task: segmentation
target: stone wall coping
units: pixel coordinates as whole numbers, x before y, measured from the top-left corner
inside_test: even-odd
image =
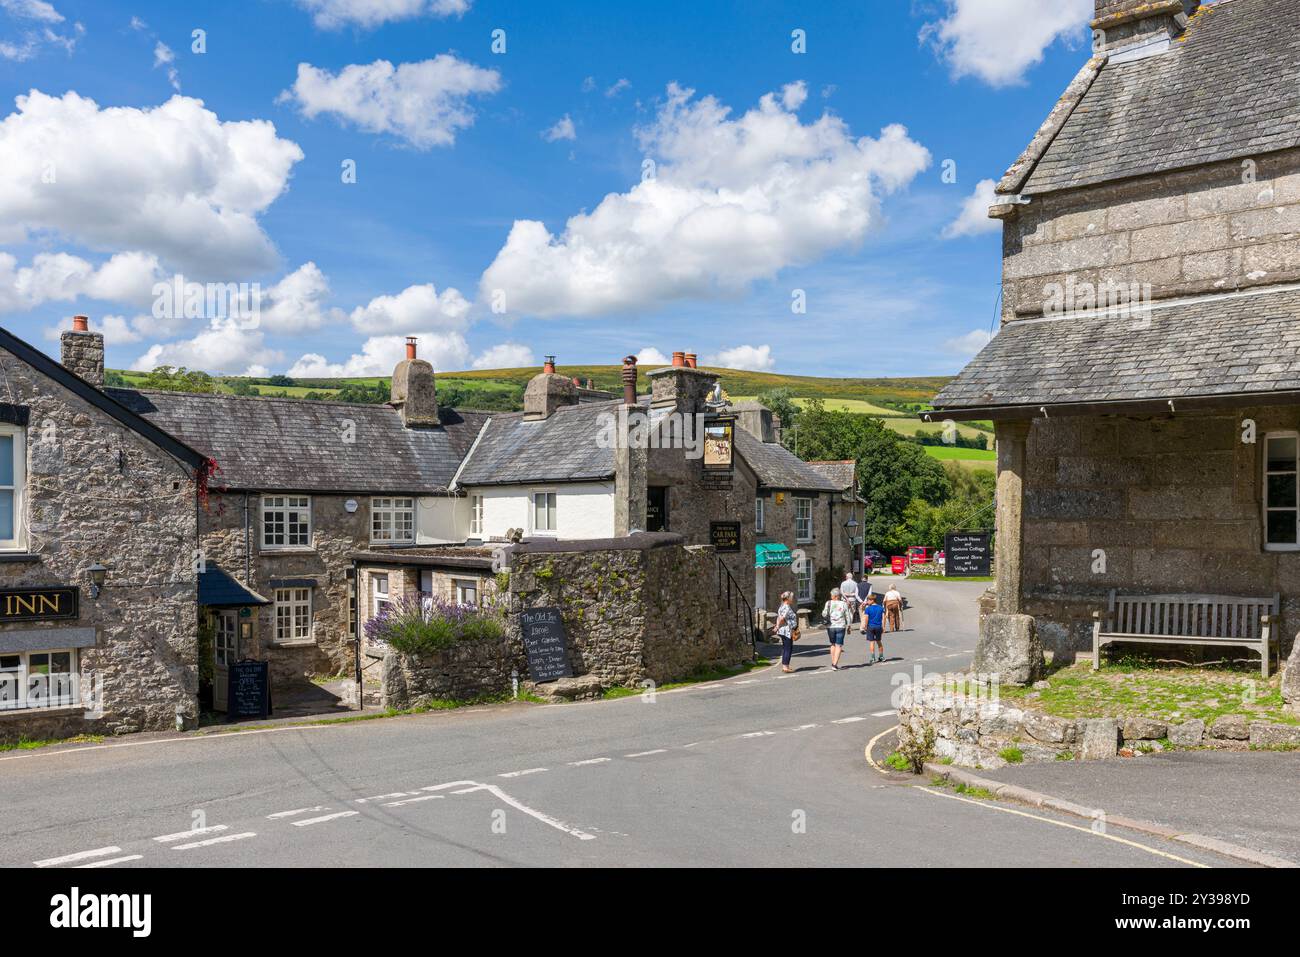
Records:
[[[528,539],[508,547],[512,553],[526,554],[569,553],[596,551],[638,550],[643,551],[686,544],[683,535],[667,532],[641,532],[620,538],[576,540],[546,539]]]

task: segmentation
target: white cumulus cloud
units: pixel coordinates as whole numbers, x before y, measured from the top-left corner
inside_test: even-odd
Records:
[[[28,266],[19,267],[13,254],[0,253],[0,312],[26,310],[51,302],[71,302],[81,297],[142,307],[152,302],[152,285],[162,276],[157,258],[150,254],[135,251],[116,254],[98,266],[81,257],[65,253],[37,253]]]
[[[344,362],[332,363],[320,354],[312,353],[304,354],[289,370],[288,375],[299,378],[330,378],[390,375],[397,363],[405,357],[405,335],[371,337],[363,343],[361,353],[352,355]],[[412,333],[418,337],[418,355],[432,364],[437,371],[465,368],[471,351],[461,333],[426,330]]]
[[[444,329],[462,331],[471,305],[457,289],[448,287],[439,293],[433,284],[412,285],[398,294],[375,297],[365,307],[357,307],[351,314],[351,322],[357,330],[372,334],[394,332],[408,333],[417,329]]]
[[[767,371],[775,368],[775,360],[770,346],[765,344],[760,346],[742,345],[720,351],[709,360],[706,364],[716,367],[755,371]]]
[[[283,354],[267,345],[261,329],[244,328],[234,321],[215,321],[192,339],[154,345],[132,363],[131,370],[148,371],[163,365],[193,369],[222,374],[243,374],[252,364],[270,368],[283,361]]]
[[[349,26],[374,28],[388,22],[427,17],[461,16],[470,9],[471,0],[297,0],[298,5],[312,14],[315,25],[325,29],[337,29]]]
[[[984,348],[991,340],[993,336],[988,330],[976,329],[958,337],[948,339],[944,343],[944,349],[953,354],[970,357],[974,355]]]
[[[947,0],[947,17],[923,26],[921,40],[930,42],[950,67],[954,78],[973,76],[994,87],[1003,87],[1021,82],[1029,69],[1042,61],[1046,49],[1060,38],[1082,37],[1082,29],[1088,25],[1095,12],[1095,0]]]
[[[991,179],[985,179],[978,183],[973,193],[964,200],[959,214],[956,219],[947,225],[943,232],[943,236],[948,239],[994,232],[1001,230],[1001,223],[997,220],[991,219],[988,214],[989,208],[996,203],[996,182]]]
[[[549,142],[561,140],[576,140],[576,133],[575,126],[569,114],[565,115],[541,135]]]
[[[639,364],[648,365],[668,365],[671,361],[669,357],[665,356],[663,352],[653,347],[645,347],[635,354]]]
[[[535,358],[531,349],[523,344],[512,342],[504,342],[492,346],[473,360],[473,369],[509,369],[530,367],[535,364]]]
[[[0,9],[18,25],[7,30],[7,36],[0,36],[0,58],[18,62],[30,60],[48,46],[62,47],[70,55],[85,30],[81,23],[73,23],[70,33],[60,33],[54,26],[65,23],[65,17],[50,3],[45,0],[0,0]]]
[[[0,210],[0,220],[25,231],[48,230],[97,250],[141,250],[196,276],[235,275],[272,268],[279,256],[256,218],[286,189],[292,168],[304,155],[294,142],[277,137],[274,125],[264,120],[223,122],[199,100],[175,95],[161,106],[100,108],[96,102],[71,91],[58,98],[34,91],[16,98],[17,109],[0,122]]]
[[[306,118],[314,118],[325,112],[368,132],[392,135],[419,149],[453,145],[457,132],[472,125],[475,116],[468,97],[496,93],[502,85],[499,72],[482,68],[449,54],[440,54],[430,60],[394,65],[386,60],[346,66],[337,73],[300,62],[294,87],[281,93],[278,101],[295,103]]]
[[[754,281],[860,241],[880,220],[880,194],[902,188],[930,163],[930,154],[899,125],[886,126],[878,138],[854,138],[844,121],[828,113],[805,125],[787,105],[803,101],[797,89],[763,96],[758,106],[736,118],[713,96],[695,100],[693,91],[671,84],[655,122],[637,132],[646,155],[655,159],[655,172],[625,192],[607,195],[594,210],[571,217],[558,237],[539,221],[516,220],[502,249],[480,279],[480,293],[485,299],[502,290],[512,310],[535,315],[592,315],[639,308],[682,298],[736,294]]]

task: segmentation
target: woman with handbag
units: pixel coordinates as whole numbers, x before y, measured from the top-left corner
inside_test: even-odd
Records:
[[[800,638],[797,611],[794,606],[794,596],[792,592],[787,591],[781,594],[781,604],[778,610],[775,629],[776,634],[781,638],[782,646],[782,672],[791,673],[790,663],[793,649],[793,642]]]

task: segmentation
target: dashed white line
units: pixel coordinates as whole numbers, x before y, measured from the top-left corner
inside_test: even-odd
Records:
[[[631,753],[624,756],[627,758],[634,758],[653,755],[657,754],[666,753],[668,749],[653,749],[653,750]]]
[[[361,812],[356,811],[345,811],[292,822],[294,826],[309,826],[337,819],[356,815]]]
[[[896,709],[891,709],[872,713],[871,717],[883,717],[896,715],[898,713]]]
[[[251,838],[256,836],[256,832],[244,832],[236,834],[226,835],[201,841],[177,845],[173,845],[172,849],[177,851],[209,846]]]
[[[831,723],[838,724],[844,724],[857,722],[866,720],[865,716],[852,716],[839,719],[834,719]]]
[[[419,792],[393,792],[376,796],[366,798],[354,799],[354,803],[366,803],[410,796]]]
[[[774,735],[776,732],[768,731],[758,731],[754,732],[746,733],[739,735],[740,738],[754,738]]]
[[[267,819],[273,820],[286,818],[296,816],[305,813],[318,812],[330,809],[326,806],[314,806],[277,812],[266,815]]]
[[[477,782],[466,780],[458,780],[437,785],[424,787],[419,790],[424,791],[437,791],[464,785],[470,785],[478,788]]]
[[[547,768],[538,767],[523,770],[501,773],[497,776],[504,778],[510,778],[519,777],[532,774],[546,772]]]
[[[736,685],[746,685],[755,683],[759,683],[759,679],[748,679],[732,682]]]
[[[817,728],[819,725],[815,723],[811,723],[795,727],[790,730],[795,731],[799,731]]]
[[[215,825],[211,826],[184,831],[166,835],[154,837],[153,840],[160,843],[168,843],[190,837],[195,837],[206,834],[217,833],[224,831],[228,829],[226,825]]]
[[[948,658],[960,657],[965,653],[961,652],[950,654],[943,657]]]
[[[106,867],[121,863],[142,859],[142,855],[136,854],[104,860],[95,861],[87,864],[76,865],[76,869],[84,869]]]
[[[438,794],[427,794],[416,797],[410,797],[382,804],[383,807],[396,807],[408,804],[422,802],[437,799],[443,799],[446,795]]]
[[[599,758],[587,759],[578,761],[568,762],[569,766],[584,766],[605,763],[611,761],[612,759],[608,757],[597,757]]]
[[[102,848],[74,853],[55,858],[33,861],[34,866],[39,868],[63,865],[96,857],[101,857],[120,852],[121,848],[117,846],[110,846]]]

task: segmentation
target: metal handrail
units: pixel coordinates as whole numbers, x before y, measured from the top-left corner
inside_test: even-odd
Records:
[[[738,602],[744,612],[743,625],[756,657],[757,653],[753,608],[746,598],[745,594],[721,558],[715,556],[719,568],[718,586],[719,596],[721,596],[724,575],[727,586],[727,605],[729,609],[733,607],[731,597],[734,588]]]

